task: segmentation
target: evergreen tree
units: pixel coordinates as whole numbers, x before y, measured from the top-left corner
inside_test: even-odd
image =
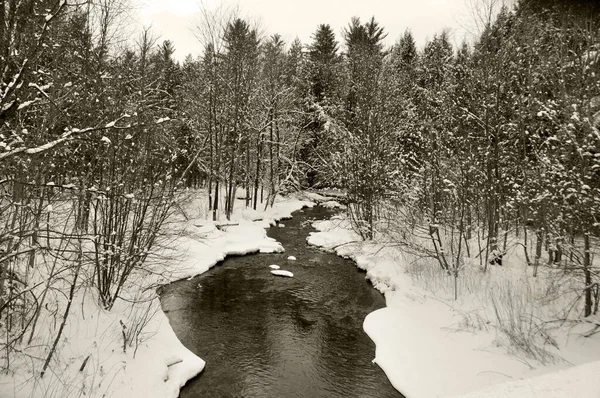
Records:
[[[315,101],[320,104],[326,100],[335,102],[337,95],[339,79],[337,75],[339,72],[340,59],[338,53],[338,44],[335,38],[335,34],[329,25],[320,24],[312,37],[313,41],[309,48],[310,73],[309,78],[311,85],[311,93]]]
[[[331,117],[335,118],[338,114],[341,100],[342,82],[342,66],[341,59],[338,53],[338,45],[330,25],[321,24],[312,37],[313,41],[308,47],[308,55],[306,65],[306,71],[308,90],[304,103],[305,119],[302,123],[306,126],[306,136],[300,152],[300,158],[308,168],[306,175],[306,182],[309,186],[328,185],[336,184],[332,179],[331,158],[335,146],[334,137],[326,132],[327,121]]]

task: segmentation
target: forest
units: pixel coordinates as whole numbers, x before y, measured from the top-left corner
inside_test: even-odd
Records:
[[[409,29],[391,46],[385,46],[386,28],[375,19],[352,18],[341,33],[324,24],[315,27],[311,42],[284,42],[280,34],[267,34],[251,21],[230,10],[205,11],[196,31],[203,55],[177,63],[173,56],[177,43],[157,40],[149,27],[127,41],[118,40],[119,22],[126,9],[120,0],[74,2],[70,0],[0,0],[0,372],[12,371],[12,359],[35,340],[43,319],[53,319],[52,341],[39,359],[41,377],[47,371],[71,310],[71,302],[78,290],[92,290],[100,306],[109,312],[138,274],[160,255],[169,221],[195,189],[207,192],[206,207],[212,219],[230,218],[236,200],[257,211],[273,205],[277,196],[306,189],[335,188],[345,193],[347,215],[355,232],[365,241],[378,239],[435,262],[439,274],[452,277],[456,287],[467,265],[477,264],[478,273],[502,266],[508,252],[517,252],[534,279],[541,270],[552,269],[554,294],[569,292],[570,301],[561,314],[561,321],[577,321],[597,315],[600,298],[600,266],[596,257],[600,244],[600,15],[596,2],[521,0],[512,6],[486,10],[478,36],[455,47],[448,31],[433,32],[430,40],[419,49]],[[133,331],[124,339],[130,343],[140,334]]]

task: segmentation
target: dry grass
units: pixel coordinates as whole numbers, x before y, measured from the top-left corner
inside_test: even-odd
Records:
[[[152,292],[150,293],[142,293],[136,296],[134,302],[129,306],[126,319],[120,321],[123,333],[123,351],[126,352],[128,347],[133,347],[133,357],[135,358],[139,345],[143,343],[155,335],[156,331],[148,328],[149,324],[160,309],[160,305],[155,294]]]
[[[496,342],[507,349],[511,354],[530,366],[532,361],[543,364],[553,363],[560,359],[556,352],[557,344],[552,336],[554,321],[559,316],[564,316],[573,290],[565,279],[557,284],[556,272],[549,270],[543,272],[535,279],[529,275],[530,270],[504,267],[491,267],[484,273],[477,263],[471,262],[462,268],[457,281],[459,300],[454,302],[454,277],[443,271],[434,259],[419,259],[415,257],[406,267],[406,273],[410,275],[416,285],[430,292],[446,303],[450,303],[461,319],[456,328],[467,331],[494,330],[497,335]]]
[[[558,362],[559,357],[552,352],[552,348],[558,349],[558,345],[551,335],[549,324],[540,317],[542,315],[530,283],[525,282],[518,285],[509,279],[495,281],[494,285],[490,292],[490,300],[492,304],[494,319],[499,341],[513,354],[527,363],[529,358],[544,364]]]

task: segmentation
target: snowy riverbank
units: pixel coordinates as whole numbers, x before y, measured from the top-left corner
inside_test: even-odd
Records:
[[[28,358],[43,357],[49,346],[51,332],[46,341],[38,340],[38,348],[32,345],[24,347],[25,355],[12,359],[23,362],[12,373],[0,376],[0,397],[5,398],[86,396],[91,397],[126,397],[161,398],[178,397],[180,387],[204,369],[205,362],[180,344],[160,306],[155,287],[177,280],[201,274],[229,255],[239,255],[256,252],[282,252],[284,247],[266,235],[265,228],[279,220],[291,217],[292,212],[315,203],[309,199],[322,199],[317,195],[278,197],[275,206],[264,211],[236,210],[229,222],[207,220],[208,215],[199,211],[207,199],[199,195],[184,206],[182,213],[169,223],[171,238],[169,245],[160,254],[164,261],[155,261],[152,271],[130,278],[136,282],[128,286],[124,296],[137,299],[138,303],[134,304],[119,300],[110,312],[100,308],[94,289],[82,288],[75,295],[67,323],[48,372],[43,378],[37,377],[38,367]],[[124,346],[124,336],[134,333],[133,344]],[[52,321],[50,316],[45,321]]]
[[[600,367],[600,336],[582,337],[585,326],[557,329],[557,344],[561,350],[549,346],[547,354],[562,358],[547,366],[517,353],[507,344],[495,324],[482,317],[484,325],[477,325],[473,315],[486,310],[484,303],[479,303],[476,295],[463,292],[458,301],[453,301],[441,286],[430,289],[419,286],[419,280],[430,275],[415,274],[415,266],[419,266],[419,259],[406,253],[395,246],[376,241],[364,242],[352,230],[347,220],[341,215],[326,221],[317,221],[312,225],[321,232],[314,233],[307,239],[309,243],[355,261],[358,267],[366,271],[366,276],[386,297],[387,307],[367,315],[363,328],[376,344],[375,362],[383,369],[394,386],[407,397],[440,397],[470,393],[467,397],[497,397],[510,395],[516,397],[553,396],[600,397],[600,380],[596,377],[586,376]],[[509,280],[513,277],[521,279],[528,271],[511,267],[507,257],[505,267],[496,267],[483,276],[471,276],[476,283],[493,285],[490,279]],[[438,270],[442,280],[435,283],[452,285],[452,277],[446,277]],[[564,370],[572,364],[589,364]],[[557,372],[535,378],[529,378],[552,371]],[[429,280],[420,285],[432,284]],[[516,296],[521,292],[509,292]]]
[[[48,372],[43,378],[37,377],[33,363],[47,353],[49,342],[37,339],[23,349],[23,355],[12,358],[16,372],[0,376],[0,398],[84,396],[95,397],[177,397],[181,386],[204,369],[205,362],[180,344],[161,308],[155,288],[163,284],[203,273],[229,255],[240,255],[255,252],[282,252],[282,246],[266,235],[265,228],[279,220],[290,217],[292,212],[325,199],[315,193],[277,199],[275,207],[264,211],[238,209],[230,221],[210,221],[202,205],[207,200],[202,195],[194,197],[168,225],[171,241],[161,254],[165,261],[154,261],[152,272],[137,276],[125,294],[139,302],[135,305],[119,300],[111,311],[100,309],[94,289],[82,288],[76,293],[67,324]],[[342,216],[330,220],[314,222],[318,231],[308,238],[309,243],[353,259],[377,288],[386,295],[387,307],[367,315],[363,327],[377,346],[374,361],[384,370],[394,386],[408,397],[439,397],[466,394],[463,398],[510,396],[524,397],[559,396],[596,397],[600,395],[600,382],[592,376],[600,367],[600,342],[597,335],[590,338],[581,338],[584,325],[563,331],[558,354],[563,359],[547,367],[510,352],[493,324],[473,328],[474,298],[465,292],[457,303],[449,299],[442,288],[435,293],[415,283],[414,265],[416,259],[396,248],[379,242],[362,242]],[[517,272],[509,266],[490,270],[490,278]],[[134,344],[124,345],[123,335],[135,334]],[[39,323],[50,331],[51,315]]]

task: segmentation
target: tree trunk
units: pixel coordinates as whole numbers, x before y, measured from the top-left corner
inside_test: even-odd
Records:
[[[255,177],[254,186],[253,205],[253,209],[256,210],[257,206],[258,195],[259,183],[260,168],[261,164],[262,150],[262,132],[259,132],[257,139],[257,153],[256,164]],[[262,198],[261,201],[262,203]]]
[[[245,191],[245,208],[250,207],[251,200],[250,199],[250,171],[251,167],[250,156],[250,138],[246,136],[246,162],[245,179],[244,183]]]
[[[213,221],[216,221],[217,219],[218,204],[219,198],[219,191],[220,187],[219,180],[218,178],[215,182],[215,188],[214,193],[215,191],[214,198],[214,203],[212,209]]]
[[[274,133],[274,125],[273,127],[274,121],[273,110],[272,107],[269,111],[270,120],[269,131],[270,136],[269,137],[269,142],[270,176],[270,193],[267,200],[269,200],[270,196],[274,194],[275,190],[274,169],[273,151]]]
[[[60,326],[56,337],[54,341],[51,349],[44,363],[40,376],[43,377],[53,355],[60,340],[63,331],[66,324],[67,320],[73,300],[77,284],[79,272],[81,268],[83,255],[81,238],[79,238],[78,247],[78,255],[76,267],[74,277],[70,287],[68,299],[66,307],[63,315],[63,319]]]
[[[13,208],[10,224],[8,228],[10,235],[7,240],[6,247],[4,254],[0,249],[0,255],[3,254],[6,256],[10,255],[17,248],[12,246],[18,246],[18,244],[13,245],[15,239],[15,235],[14,233],[20,213],[18,204],[23,198],[23,188],[21,182],[16,181],[19,177],[15,176],[15,181],[13,181],[12,192],[12,202],[9,208],[9,212],[11,207]],[[11,259],[7,259],[0,262],[0,308],[3,304],[3,298],[5,294],[5,286],[9,265],[15,260]]]
[[[585,232],[584,235],[584,248],[583,269],[585,281],[585,291],[584,314],[585,317],[592,315],[592,280],[591,271],[590,240],[589,233]]]
[[[31,244],[33,249],[29,255],[28,268],[34,268],[35,264],[35,260],[37,251],[35,249],[38,243],[38,231],[43,210],[44,198],[45,194],[44,189],[42,186],[39,198],[37,210],[35,217],[31,239]]]
[[[542,251],[543,239],[544,234],[542,229],[538,229],[538,231],[536,231],[536,249],[534,262],[534,266],[533,277],[537,277],[537,272]]]

